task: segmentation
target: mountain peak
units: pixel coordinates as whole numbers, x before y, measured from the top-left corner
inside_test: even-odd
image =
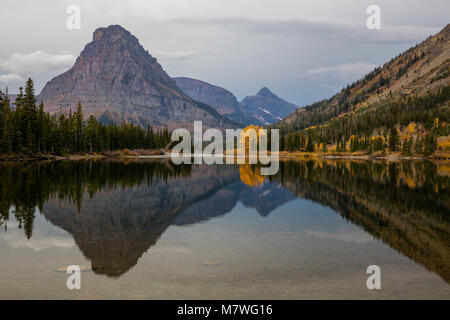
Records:
[[[255,96],[249,96],[245,98],[241,103],[241,110],[262,122],[262,123],[269,124],[275,123],[291,113],[297,108],[295,105],[288,102],[282,99],[276,95],[272,92],[266,87],[262,87]]]
[[[266,87],[261,88],[258,92],[257,95],[258,96],[264,97],[275,96],[267,87]]]
[[[215,109],[209,106],[193,100],[182,92],[157,61],[139,43],[138,39],[128,31],[119,25],[112,25],[107,27],[96,29],[93,34],[93,40],[86,45],[72,68],[48,82],[38,97],[44,104],[47,111],[54,113],[61,109],[67,113],[78,104],[78,100],[82,103],[85,116],[92,114],[102,121],[107,122],[130,122],[144,126],[148,125],[174,127],[184,123],[191,124],[195,120],[202,120],[207,127],[235,126],[230,120],[219,115]]]
[[[112,40],[121,38],[124,39],[132,39],[137,41],[137,37],[136,39],[128,30],[119,25],[111,25],[107,27],[102,27],[95,30],[93,34],[93,41],[105,40],[108,39]]]

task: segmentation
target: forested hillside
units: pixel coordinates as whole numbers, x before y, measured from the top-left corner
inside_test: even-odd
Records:
[[[383,151],[388,148],[392,151],[403,151],[407,153],[426,153],[425,144],[429,144],[429,150],[438,148],[447,149],[450,145],[448,140],[450,116],[449,100],[450,96],[450,25],[447,25],[441,32],[410,49],[369,73],[363,78],[348,86],[332,97],[297,110],[274,126],[282,129],[283,138],[281,145],[284,150],[299,150],[309,151],[319,149],[327,150],[330,146],[337,151]],[[309,140],[312,140],[307,150]]]

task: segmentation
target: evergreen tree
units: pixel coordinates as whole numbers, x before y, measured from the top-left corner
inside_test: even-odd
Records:
[[[426,155],[427,156],[432,154],[437,148],[437,141],[433,134],[429,133],[425,136],[424,143],[424,155]]]
[[[83,114],[81,102],[78,102],[77,110],[74,117],[75,121],[75,148],[77,152],[81,152],[83,148]]]
[[[411,136],[410,138],[405,140],[402,146],[402,154],[406,155],[410,155],[411,153],[412,146],[413,144],[413,140]]]
[[[306,151],[309,152],[314,152],[315,149],[313,139],[310,131],[308,131],[308,139],[306,147]]]
[[[8,95],[7,89],[5,95],[0,90],[0,152],[11,153],[13,145],[13,138],[14,132],[13,123],[12,112],[10,108],[10,101]]]
[[[281,151],[285,151],[286,150],[285,141],[285,129],[283,128],[281,128],[280,133],[280,144],[279,148]]]
[[[394,152],[398,150],[398,145],[400,144],[398,131],[397,130],[395,127],[392,127],[390,131],[389,140],[389,148],[391,152]]]
[[[22,103],[24,115],[23,121],[23,125],[25,129],[23,132],[25,132],[25,146],[29,152],[34,152],[36,143],[36,128],[37,116],[36,99],[34,93],[34,86],[33,82],[31,78],[29,78],[26,83],[25,92]]]
[[[340,149],[341,152],[346,152],[347,150],[346,141],[345,137],[343,137],[341,142]]]
[[[42,102],[39,104],[39,108],[37,116],[36,130],[37,148],[37,152],[41,152],[42,148],[43,140],[45,125],[45,117],[44,106]]]
[[[424,152],[423,147],[424,147],[423,140],[422,138],[418,137],[416,140],[414,147],[415,152],[421,154]]]
[[[299,140],[300,145],[299,149],[302,151],[304,151],[305,150],[306,142],[305,136],[302,133],[300,136],[300,142]]]

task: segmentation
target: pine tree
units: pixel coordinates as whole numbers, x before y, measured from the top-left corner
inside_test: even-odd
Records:
[[[300,136],[299,132],[296,132],[294,136],[294,149],[296,150],[300,150]]]
[[[89,149],[88,149],[90,153],[92,153],[94,149],[95,147],[96,149],[97,131],[97,122],[94,116],[92,114],[89,118],[86,128],[86,141]]]
[[[305,150],[306,140],[304,135],[302,134],[301,133],[300,138],[299,144],[300,144],[299,148],[302,152],[303,151]]]
[[[10,153],[12,152],[13,134],[13,125],[12,112],[10,108],[10,101],[8,95],[8,91],[6,88],[6,92],[4,95],[0,90],[0,152]]]
[[[350,141],[350,148],[351,152],[354,152],[358,151],[359,147],[358,142],[358,138],[356,137],[352,137]]]
[[[44,127],[45,117],[44,106],[42,102],[39,104],[39,108],[37,116],[36,130],[37,148],[37,152],[41,152],[45,125]]]
[[[75,149],[77,152],[81,152],[83,148],[83,114],[81,102],[78,102],[77,110],[76,110],[74,118],[75,118]]]
[[[398,150],[398,145],[400,144],[398,131],[397,130],[395,127],[392,127],[390,131],[389,140],[389,148],[391,152],[394,152]]]
[[[432,154],[437,148],[437,143],[436,139],[433,134],[429,133],[425,136],[424,143],[424,155],[427,156]]]
[[[285,143],[285,130],[283,126],[280,131],[280,144],[279,149],[280,147],[280,151],[282,151],[286,150]]]
[[[312,136],[310,130],[308,132],[308,139],[306,149],[307,152],[314,152],[315,149]]]
[[[36,126],[37,118],[36,99],[34,93],[34,86],[33,82],[31,78],[26,81],[25,94],[23,100],[24,115],[25,135],[25,145],[29,153],[30,152],[34,152],[36,143]]]
[[[423,139],[419,137],[416,140],[415,144],[414,145],[414,149],[416,153],[421,154],[424,152],[423,148],[424,144],[423,143]]]
[[[412,143],[413,145],[412,137],[408,139],[407,139],[403,142],[402,149],[402,154],[406,155],[410,155],[411,153]]]
[[[343,137],[341,142],[340,151],[342,152],[346,152],[347,150],[346,141],[345,137]]]
[[[293,134],[289,134],[288,139],[288,149],[291,153],[294,149],[294,136]]]

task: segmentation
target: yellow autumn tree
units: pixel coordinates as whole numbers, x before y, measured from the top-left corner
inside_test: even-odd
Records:
[[[416,131],[416,123],[414,122],[410,122],[407,127],[405,131],[406,131],[406,133],[410,136],[414,135]]]
[[[253,166],[249,164],[239,165],[240,178],[243,183],[249,186],[254,187],[260,185],[264,182],[265,177],[261,175],[258,167],[257,166]]]
[[[259,130],[264,128],[262,126],[254,125],[249,125],[243,129],[240,138],[240,143],[245,145],[245,152],[246,156],[249,152],[250,146],[250,139],[256,139],[255,143],[258,144],[259,138],[261,133],[265,134],[261,131]],[[252,136],[253,135],[249,132],[252,128],[254,130],[256,134]]]

